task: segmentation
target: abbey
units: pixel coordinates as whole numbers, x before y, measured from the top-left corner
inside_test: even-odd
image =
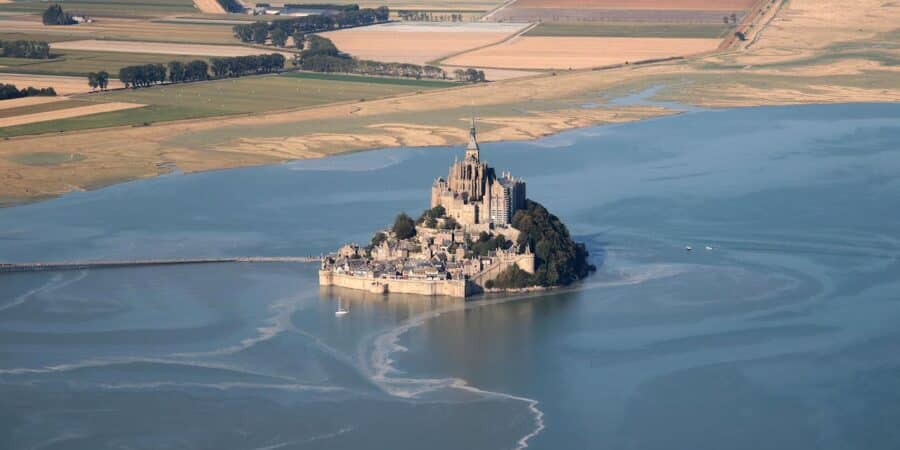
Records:
[[[464,160],[455,162],[450,168],[447,179],[439,178],[433,183],[431,197],[431,207],[442,206],[448,216],[452,217],[468,231],[485,231],[496,228],[508,228],[514,216],[515,212],[525,208],[526,190],[526,183],[505,172],[498,177],[493,169],[487,163],[480,160],[480,149],[477,140],[475,123],[473,118]]]

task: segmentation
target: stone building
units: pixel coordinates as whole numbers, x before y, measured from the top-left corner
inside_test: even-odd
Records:
[[[477,140],[475,123],[473,118],[464,160],[455,162],[450,168],[447,179],[439,178],[432,185],[431,208],[439,205],[443,206],[447,214],[468,230],[490,229],[496,226],[505,227],[510,224],[515,212],[525,207],[526,187],[524,180],[514,178],[510,173],[505,173],[498,177],[493,168],[480,159],[480,149]]]

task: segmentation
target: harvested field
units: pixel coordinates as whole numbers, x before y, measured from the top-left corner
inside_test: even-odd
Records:
[[[18,105],[19,106],[0,109],[0,119],[30,114],[46,112],[81,106],[91,105],[93,103],[76,100],[72,100],[67,97],[58,97],[50,97],[48,98],[59,99],[57,101]],[[38,97],[29,97],[33,99]]]
[[[394,23],[322,33],[324,37],[331,39],[340,50],[359,58],[388,62],[422,64],[467,50],[499,42],[524,28],[525,24],[503,24],[481,23],[457,24],[414,24]]]
[[[147,17],[167,15],[192,13],[197,11],[191,0],[144,0],[140,1],[124,0],[65,0],[64,4],[67,11],[77,12],[95,17]],[[43,0],[16,0],[16,1],[0,5],[0,11],[42,13],[47,7],[47,2]]]
[[[202,12],[206,13],[219,14],[225,14],[227,13],[217,0],[193,0],[193,2],[198,9]]]
[[[65,95],[89,92],[90,90],[87,81],[84,77],[56,76],[24,74],[0,73],[0,83],[15,84],[20,88],[30,86],[38,88],[49,87],[53,87],[56,91],[58,95]],[[124,87],[117,79],[109,79],[109,88],[117,88]]]
[[[756,0],[518,0],[509,8],[540,8],[597,9],[640,9],[663,10],[710,10],[721,11],[744,10],[750,7]]]
[[[253,55],[270,53],[274,51],[240,46],[165,43],[151,42],[116,41],[94,40],[86,40],[70,41],[59,43],[52,43],[51,50],[72,50],[156,54],[175,55],[203,55],[228,57]]]
[[[42,96],[38,96],[34,97],[27,97],[15,99],[4,100],[0,101],[0,111],[10,109],[55,102],[57,102],[68,99],[67,97],[59,96],[52,97]]]
[[[145,106],[141,104],[113,102],[114,103],[104,103],[57,110],[51,111],[0,118],[0,128],[13,126],[71,118],[121,110],[137,108]]]
[[[191,22],[182,22],[177,19],[148,20],[144,19],[110,18],[100,18],[95,23],[61,27],[45,27],[38,16],[26,16],[12,20],[3,20],[0,27],[4,34],[23,34],[17,39],[32,39],[47,40],[51,42],[94,38],[116,40],[143,40],[148,41],[211,44],[231,44],[235,42],[232,31],[232,25],[243,22],[217,23]]]
[[[565,23],[555,22],[544,22],[526,33],[525,36],[575,36],[598,37],[646,37],[669,38],[722,38],[733,29],[729,26],[721,23],[715,24],[662,24],[640,23],[590,22],[569,22]]]
[[[695,54],[716,49],[720,42],[718,39],[625,38],[608,37],[529,37],[525,36],[508,42],[455,56],[444,61],[447,65],[462,66],[492,67],[516,69],[573,69],[597,67],[646,60]]]
[[[718,11],[714,10],[691,10],[685,9],[675,10],[633,9],[609,9],[545,8],[506,8],[491,16],[492,20],[508,22],[619,22],[673,24],[722,24],[722,17],[726,14],[736,13],[740,22],[744,14],[743,10]]]

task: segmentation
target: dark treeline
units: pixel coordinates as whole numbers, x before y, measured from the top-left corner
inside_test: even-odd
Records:
[[[88,77],[88,83],[92,90],[97,89],[106,90],[107,86],[108,86],[109,76],[108,72],[104,71],[98,72],[90,72],[87,77]]]
[[[332,41],[317,35],[309,35],[307,40],[306,49],[294,58],[293,64],[303,70],[318,72],[389,76],[416,78],[447,79],[446,71],[438,67],[401,63],[387,63],[353,58],[339,51]]]
[[[284,68],[285,60],[284,56],[280,54],[270,54],[268,55],[257,55],[221,58],[213,58],[211,61],[211,67],[213,75],[218,78],[227,77],[236,77],[251,74],[269,73],[279,71]]]
[[[472,68],[464,69],[458,69],[454,71],[454,75],[457,81],[471,82],[473,83],[482,82],[486,82],[485,74],[483,70],[477,70]]]
[[[174,83],[209,80],[211,71],[214,78],[236,77],[251,74],[271,73],[284,69],[285,59],[282,54],[270,54],[268,55],[258,55],[222,58],[213,58],[210,64],[203,60],[196,60],[188,62],[170,61],[166,67],[162,64],[151,64],[123,67],[119,72],[119,79],[128,87],[134,88],[148,86],[168,81]]]
[[[194,60],[187,63],[176,61],[172,61],[168,63],[169,81],[175,83],[197,81],[205,80],[209,78],[209,66],[205,60]]]
[[[220,5],[227,11],[233,13],[240,13],[244,11],[244,8],[242,4],[236,0],[217,0]]]
[[[51,57],[49,43],[42,41],[26,40],[6,41],[0,40],[0,56],[7,57],[38,59],[47,59]]]
[[[147,64],[143,65],[131,66],[124,67],[119,70],[119,78],[125,85],[125,87],[142,87],[164,82],[167,74],[165,65],[160,64]]]
[[[55,91],[52,87],[38,89],[30,86],[20,90],[14,84],[0,84],[0,100],[12,99],[33,96],[55,96],[57,95]]]
[[[65,12],[59,4],[53,4],[45,10],[42,16],[42,21],[44,25],[70,25],[76,23],[71,14]]]
[[[326,15],[312,15],[270,22],[260,21],[250,24],[237,25],[233,27],[234,35],[242,41],[263,44],[272,36],[274,45],[284,46],[287,36],[294,36],[326,31],[347,27],[373,24],[389,20],[390,10],[383,6],[373,9],[368,8],[362,9],[346,9],[336,14]],[[302,7],[310,8],[309,4]]]

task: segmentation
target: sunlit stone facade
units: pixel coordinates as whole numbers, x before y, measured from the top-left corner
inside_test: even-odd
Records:
[[[505,226],[510,224],[515,212],[525,207],[526,187],[525,182],[506,173],[498,177],[493,169],[487,163],[480,160],[480,149],[477,140],[475,124],[473,119],[464,160],[455,162],[450,168],[447,179],[439,178],[432,184],[431,207],[442,205],[447,214],[457,220],[464,228],[487,228],[491,226]]]

